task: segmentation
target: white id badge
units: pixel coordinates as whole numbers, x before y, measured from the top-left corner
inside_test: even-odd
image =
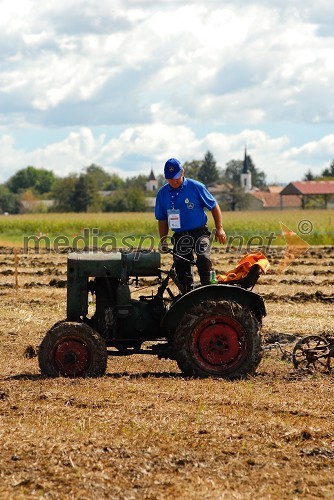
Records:
[[[178,229],[182,228],[181,227],[180,216],[180,210],[178,209],[171,209],[167,211],[168,217],[168,225],[171,230]]]

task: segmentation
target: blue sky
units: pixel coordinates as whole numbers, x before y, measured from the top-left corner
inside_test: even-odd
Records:
[[[232,159],[242,159],[245,144],[257,168],[265,172],[268,181],[284,183],[301,179],[309,168],[316,175],[334,159],[334,3],[330,0],[267,0],[204,1],[140,0],[51,0],[44,2],[33,0],[0,0],[0,182],[4,182],[18,170],[29,165],[50,169],[60,176],[79,171],[92,163],[99,164],[109,172],[119,174],[123,177],[148,173],[152,167],[159,174],[167,157],[176,156],[183,162],[202,158],[209,149],[222,168]]]

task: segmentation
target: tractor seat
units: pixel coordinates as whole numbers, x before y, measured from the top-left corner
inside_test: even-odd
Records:
[[[256,284],[261,273],[263,272],[261,268],[258,264],[254,264],[250,269],[247,275],[243,277],[244,278],[226,280],[219,283],[223,283],[231,285],[237,285],[245,289],[249,289],[252,290],[255,285]]]
[[[266,273],[269,267],[269,262],[266,256],[260,252],[253,252],[245,255],[239,262],[235,268],[223,274],[217,274],[217,279],[218,283],[234,284],[246,289],[252,289],[255,285],[261,273]]]

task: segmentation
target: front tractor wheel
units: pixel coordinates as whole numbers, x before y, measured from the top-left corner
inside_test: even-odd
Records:
[[[183,317],[175,333],[174,344],[175,355],[179,367],[183,373],[189,376],[204,377],[213,376],[231,380],[245,377],[254,373],[262,358],[263,353],[261,342],[261,324],[250,310],[233,301],[207,301],[194,307],[191,311]]]
[[[48,331],[39,348],[38,357],[40,370],[42,374],[52,377],[60,376],[69,377],[96,377],[101,376],[105,373],[107,364],[107,351],[104,341],[100,335],[84,323],[68,322],[59,322]]]

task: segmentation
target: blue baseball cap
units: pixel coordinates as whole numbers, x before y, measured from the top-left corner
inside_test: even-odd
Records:
[[[170,159],[166,161],[164,169],[165,179],[177,179],[181,177],[182,170],[182,166],[179,160],[178,160],[174,158],[170,158]]]

